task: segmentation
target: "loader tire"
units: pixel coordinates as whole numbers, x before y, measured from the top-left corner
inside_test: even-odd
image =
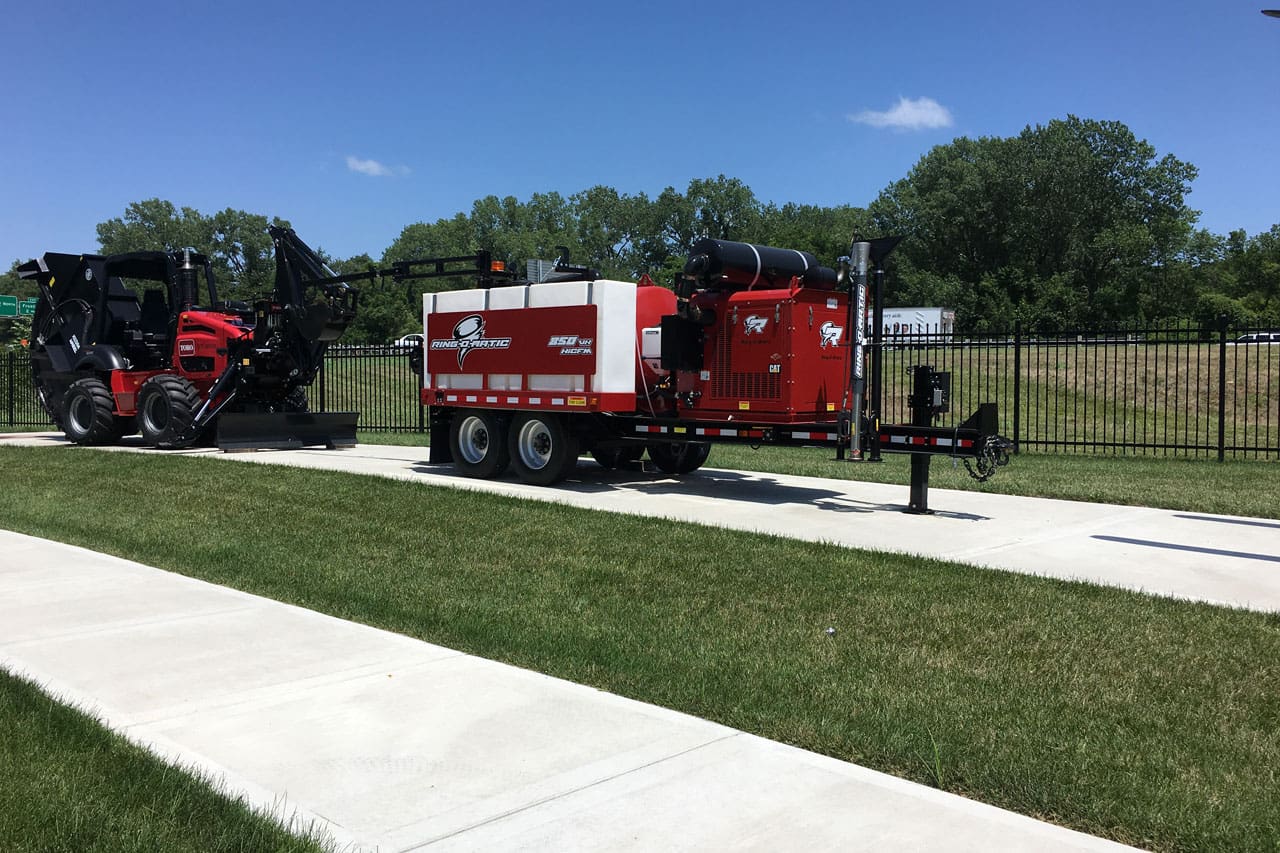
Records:
[[[85,378],[75,382],[68,388],[63,397],[62,416],[63,430],[68,439],[74,443],[89,446],[114,443],[119,437],[113,413],[114,401],[111,393],[101,380],[94,378]]]
[[[654,443],[647,446],[650,458],[660,470],[670,475],[676,476],[690,473],[701,467],[709,457],[711,446],[709,442],[689,442],[685,443]]]
[[[507,435],[504,421],[494,412],[478,410],[462,410],[455,413],[450,424],[449,443],[455,467],[465,476],[476,478],[491,478],[501,475],[508,467],[510,460]]]
[[[532,485],[544,486],[551,485],[565,478],[576,465],[579,447],[576,437],[571,434],[564,419],[554,413],[519,413],[513,420],[508,431],[508,441],[512,467],[521,480]]]
[[[138,427],[144,439],[149,445],[159,448],[170,449],[191,446],[199,436],[186,435],[202,402],[199,394],[189,381],[176,375],[162,374],[153,377],[144,382],[138,394]]]

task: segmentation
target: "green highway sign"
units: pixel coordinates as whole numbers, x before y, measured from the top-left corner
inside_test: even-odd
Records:
[[[16,296],[4,295],[0,295],[0,317],[14,317],[18,316],[18,301]]]
[[[29,298],[18,303],[18,314],[21,316],[34,316],[38,300],[35,298]]]

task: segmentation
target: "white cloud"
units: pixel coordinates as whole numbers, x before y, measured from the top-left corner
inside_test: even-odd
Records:
[[[380,177],[396,175],[408,175],[410,171],[407,166],[390,167],[378,161],[371,159],[363,159],[350,155],[345,158],[348,170],[373,177]]]
[[[900,97],[896,105],[885,111],[865,111],[848,117],[851,121],[866,124],[876,128],[889,128],[897,130],[917,130],[949,127],[954,123],[949,111],[931,98],[925,97],[914,99]]]

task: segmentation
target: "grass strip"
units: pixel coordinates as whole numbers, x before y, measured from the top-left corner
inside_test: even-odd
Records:
[[[1280,702],[1280,618],[960,565],[356,476],[271,466],[251,472],[216,460],[100,453],[77,449],[0,448],[0,470],[6,482],[33,485],[0,493],[0,526],[96,549],[649,701],[1100,835],[1152,849],[1269,849],[1280,836]],[[127,506],[104,512],[106,495],[129,495]]]
[[[0,782],[0,848],[15,853],[22,851],[139,851],[318,851],[334,849],[305,830],[295,836],[273,820],[255,812],[238,799],[220,792],[207,778],[173,767],[101,725],[97,720],[46,695],[31,682],[0,669]]]
[[[986,491],[995,493],[1280,519],[1280,506],[1274,497],[1280,492],[1280,461],[1232,460],[1223,462],[1177,457],[1020,453],[987,482],[979,483],[969,476],[962,461],[943,457],[932,459],[930,484],[934,488]],[[907,485],[910,480],[910,455],[886,453],[881,463],[836,462],[831,451],[814,448],[761,448],[758,452],[741,445],[714,446],[708,465],[770,473],[791,474]]]

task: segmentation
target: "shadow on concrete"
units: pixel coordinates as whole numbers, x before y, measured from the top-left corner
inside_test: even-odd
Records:
[[[607,469],[588,463],[580,463],[568,479],[549,489],[580,494],[630,493],[651,496],[676,495],[735,501],[763,506],[811,505],[820,510],[838,513],[904,512],[908,504],[884,503],[857,500],[842,491],[787,484],[763,474],[707,469],[677,479],[660,472],[649,472],[636,469]],[[414,463],[417,472],[467,481],[451,464]],[[989,517],[971,513],[935,510],[934,517],[971,521],[987,521]],[[508,474],[499,482],[518,483],[517,479]]]
[[[1280,529],[1280,522],[1273,522],[1258,520],[1251,520],[1216,517],[1185,514],[1175,514],[1174,518],[1189,520],[1258,527],[1273,529]]]
[[[1092,539],[1112,542],[1202,554],[1280,563],[1280,556],[1187,545],[1107,535],[1092,535]]]

